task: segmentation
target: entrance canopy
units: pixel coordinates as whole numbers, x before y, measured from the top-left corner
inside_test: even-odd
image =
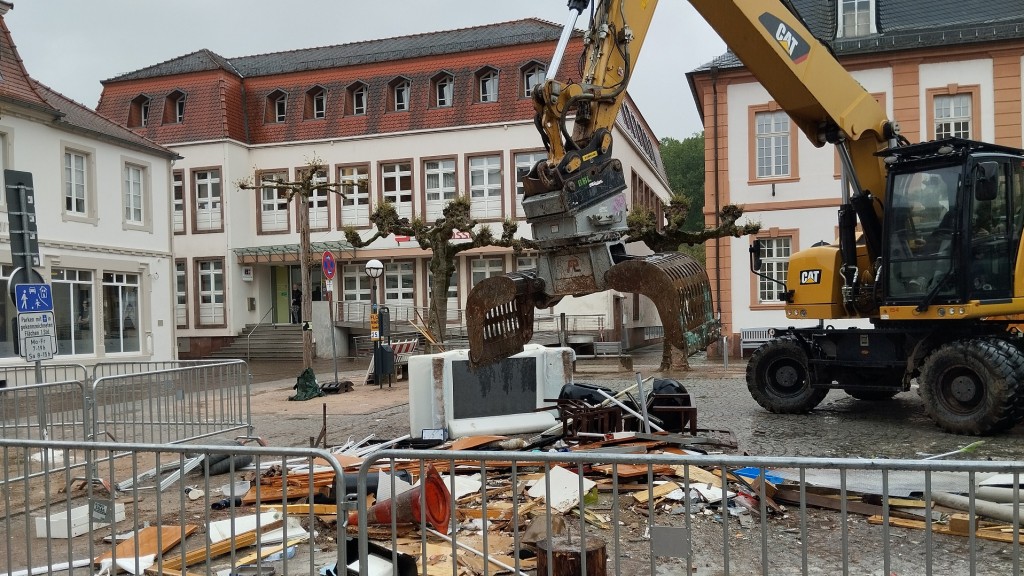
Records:
[[[240,264],[254,264],[262,262],[268,263],[273,262],[290,263],[299,261],[299,244],[288,244],[237,248],[232,250],[235,254]],[[333,241],[311,242],[310,253],[317,256],[328,250],[334,253],[337,258],[347,252],[352,256],[355,256],[356,248],[346,241],[340,240]]]

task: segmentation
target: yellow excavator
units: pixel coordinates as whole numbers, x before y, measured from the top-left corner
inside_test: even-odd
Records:
[[[910,388],[915,377],[928,414],[944,431],[980,435],[1005,432],[1024,417],[1024,343],[1013,316],[1024,313],[1024,251],[1024,150],[957,138],[910,144],[875,99],[838,62],[827,46],[816,39],[785,0],[688,0],[813,144],[836,146],[848,186],[838,215],[839,243],[802,250],[791,256],[783,289],[787,320],[815,326],[782,328],[750,357],[745,374],[749,391],[762,408],[778,413],[808,413],[835,387],[861,400],[885,401]],[[529,174],[523,206],[541,252],[537,272],[489,279],[475,286],[467,304],[472,362],[485,364],[519,351],[531,336],[533,307],[548,307],[566,295],[582,295],[608,289],[645,294],[656,304],[669,342],[689,352],[708,345],[716,335],[707,274],[680,254],[631,257],[625,253],[621,165],[611,157],[611,129],[657,1],[604,0],[591,8],[580,82],[564,84],[550,77],[534,95],[537,126],[550,155]],[[550,70],[555,70],[579,15],[588,9],[590,2],[574,0]],[[761,271],[762,246],[752,243],[751,270],[766,281],[778,282]],[[826,322],[839,319],[864,319],[871,327],[835,329]]]

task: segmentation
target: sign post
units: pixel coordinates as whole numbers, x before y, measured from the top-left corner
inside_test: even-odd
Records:
[[[333,305],[333,280],[336,274],[337,267],[335,259],[332,252],[328,251],[324,251],[322,257],[322,269],[325,280],[325,291],[329,309],[330,328],[332,344],[332,354],[334,362],[334,381],[336,385],[339,381],[338,358],[336,344],[336,329],[334,320]]]

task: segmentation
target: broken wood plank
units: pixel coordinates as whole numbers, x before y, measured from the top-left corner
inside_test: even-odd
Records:
[[[651,490],[643,490],[632,494],[635,501],[642,504],[647,503],[652,496],[656,499],[660,498],[670,493],[675,490],[680,488],[680,486],[674,482],[667,482],[667,483],[656,486]]]
[[[180,555],[168,559],[163,562],[164,569],[179,570],[184,566],[189,566],[210,558],[211,559],[230,553],[233,545],[235,550],[258,544],[260,534],[282,527],[285,520],[281,519],[266,524],[258,528],[236,535],[233,540],[229,538],[210,545],[203,545],[186,553],[183,562]]]
[[[112,559],[116,553],[116,559],[126,559],[136,557],[136,541],[138,545],[138,558],[150,555],[161,555],[180,543],[182,539],[182,526],[150,526],[141,529],[133,536],[121,542],[113,549],[99,554],[93,561],[94,565],[100,565],[102,561]],[[186,537],[198,530],[198,525],[184,525],[184,536]]]
[[[996,526],[976,530],[974,535],[978,538],[1007,543],[1013,543],[1015,538],[1011,526],[1009,534],[1001,531],[1003,530],[995,530]],[[892,526],[911,529],[925,529],[926,525],[925,521],[917,520],[912,520],[890,517],[889,524]],[[935,533],[968,538],[969,534],[959,534],[954,532],[946,525],[939,524],[932,522],[932,531]],[[871,516],[866,520],[871,524],[880,526],[883,522],[882,516]],[[1024,540],[1024,532],[1020,532],[1015,536],[1019,541]]]
[[[275,553],[283,551],[292,546],[305,542],[309,539],[309,534],[303,536],[291,539],[286,543],[265,547],[261,547],[257,552],[246,555],[236,560],[236,566],[242,566],[254,563],[263,559]]]

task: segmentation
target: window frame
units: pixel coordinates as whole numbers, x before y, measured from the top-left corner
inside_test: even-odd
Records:
[[[457,156],[438,156],[436,157],[425,157],[421,159],[421,168],[423,176],[422,185],[423,216],[427,222],[434,222],[437,218],[441,218],[444,206],[458,196],[458,167]],[[437,175],[439,180],[439,186],[435,189],[430,188],[430,179],[431,175]],[[444,178],[446,174],[451,174],[453,184],[449,187],[444,185]],[[450,162],[450,169],[440,166],[432,169],[427,166],[433,163],[442,164]],[[435,193],[440,196],[436,199],[431,199],[430,195]]]
[[[366,116],[368,112],[368,85],[364,82],[355,82],[346,89],[346,93],[348,97],[346,111],[349,115],[356,116]]]
[[[303,117],[304,120],[321,120],[326,118],[327,92],[323,86],[316,85],[305,92],[305,103]]]
[[[413,168],[413,159],[394,159],[378,163],[378,176],[380,184],[378,201],[382,202],[386,200],[391,201],[394,205],[399,218],[408,218],[412,219],[415,213],[415,176]],[[407,175],[409,179],[409,188],[400,188],[402,178]],[[393,179],[397,180],[395,191],[388,191],[388,182]],[[406,170],[387,171],[392,166],[406,166]],[[405,202],[400,201],[401,197],[405,196],[408,195],[408,207],[404,206]],[[397,197],[393,201],[387,197],[391,195]]]
[[[789,158],[789,175],[759,177],[757,160],[758,140],[756,118],[759,113],[786,113],[776,102],[772,101],[766,104],[748,107],[748,185],[769,185],[774,183],[799,181],[799,130],[787,113],[789,138],[788,142]]]
[[[448,72],[442,72],[433,78],[431,84],[431,106],[437,108],[450,108],[454,106],[455,82],[454,75]],[[446,88],[445,102],[442,102],[441,94],[442,88]]]
[[[210,167],[199,167],[190,169],[190,200],[192,209],[191,214],[192,234],[214,233],[222,233],[224,230],[225,199],[222,175],[224,170],[219,166],[212,166]],[[219,227],[215,227],[201,229],[199,226],[199,187],[198,174],[202,172],[215,172],[218,174],[216,183],[219,189]],[[210,181],[211,185],[215,182]]]
[[[471,289],[481,281],[493,277],[500,276],[505,274],[505,258],[501,256],[482,257],[469,260],[469,288]],[[493,264],[496,262],[500,263],[496,268]],[[484,275],[478,279],[478,272]],[[478,266],[482,263],[485,266]]]
[[[174,297],[175,301],[174,305],[175,323],[176,328],[188,329],[190,321],[188,278],[189,269],[187,258],[178,258],[173,261],[175,266]],[[178,312],[179,306],[183,306],[184,316],[184,322],[179,322]],[[179,292],[179,282],[183,277],[184,292]],[[184,303],[179,303],[178,299],[184,295]],[[180,271],[178,269],[179,265],[184,268]]]
[[[416,262],[411,260],[396,260],[385,262],[384,272],[381,277],[381,286],[379,303],[383,305],[400,307],[404,306],[415,307],[417,294],[416,283]],[[388,298],[389,289],[388,282],[397,278],[396,287],[390,288],[400,297]],[[402,317],[398,311],[391,312],[397,317]],[[404,285],[406,280],[412,281],[409,286]],[[402,298],[407,294],[408,298]]]
[[[500,93],[500,75],[498,70],[491,67],[487,67],[479,71],[476,75],[476,103],[493,103],[498,102]],[[493,83],[493,95],[485,91],[485,86],[489,86]]]
[[[945,96],[953,97],[961,95],[966,95],[970,97],[971,105],[971,116],[969,120],[970,126],[970,139],[980,140],[982,136],[980,131],[981,113],[981,90],[980,85],[961,85],[953,83],[946,86],[926,89],[925,94],[926,105],[927,139],[937,139],[935,106],[937,98]]]
[[[152,232],[153,226],[152,181],[152,165],[148,162],[144,162],[134,158],[123,156],[121,158],[122,174],[124,175],[122,193],[122,224],[124,230],[135,230]],[[139,170],[140,182],[139,198],[140,204],[140,220],[129,220],[126,212],[134,207],[128,206],[127,173],[133,169]]]
[[[521,84],[520,97],[525,98],[532,98],[532,94],[535,87],[543,84],[546,78],[546,66],[539,62],[534,61],[524,66],[520,70],[520,80]],[[536,81],[531,84],[531,79],[536,77]]]
[[[467,155],[465,159],[466,181],[467,194],[470,201],[470,216],[480,221],[499,221],[503,219],[505,214],[505,204],[504,200],[505,192],[503,175],[504,171],[504,158],[500,151],[496,151]],[[475,171],[483,171],[486,180],[482,187],[481,201],[479,203],[474,195],[479,187],[473,185],[473,177]],[[473,161],[482,159],[497,159],[497,164],[496,168],[489,164],[483,167],[473,167]],[[498,204],[498,214],[493,214],[492,206],[496,200]],[[484,207],[482,212],[477,209],[481,203]],[[497,174],[491,177],[491,170],[496,170]],[[492,194],[495,183],[497,187],[496,194]]]
[[[543,160],[549,156],[543,148],[537,149],[511,150],[512,180],[511,187],[514,191],[512,212],[517,219],[525,219],[526,215],[522,207],[522,202],[525,197],[525,191],[524,187],[521,183],[521,179],[526,175],[539,160],[538,156],[543,156]],[[529,156],[533,160],[528,167],[520,161],[520,156]],[[521,175],[520,170],[525,169]]]
[[[836,28],[836,38],[841,39],[858,38],[874,34],[877,34],[876,16],[877,10],[876,0],[838,0],[836,7],[837,13]],[[855,6],[853,11],[855,15],[861,12],[855,7],[858,2],[868,2],[868,31],[854,30],[852,34],[846,34],[845,23],[846,17],[844,11],[844,5],[852,3]],[[857,26],[855,22],[854,26]]]
[[[100,312],[100,328],[103,332],[103,348],[105,354],[144,354],[144,341],[143,337],[148,327],[144,322],[146,316],[143,312],[143,274],[139,272],[126,272],[112,269],[98,271],[100,291],[104,303]],[[137,333],[138,350],[125,350],[124,343],[125,319],[128,315],[127,307],[123,306],[123,298],[118,299],[122,305],[118,311],[119,316],[120,350],[112,352],[107,348],[106,344],[109,339],[106,335],[108,318],[106,316],[108,299],[106,292],[108,287],[117,287],[119,292],[123,296],[125,287],[134,287],[136,295],[134,327],[126,329],[134,329]],[[109,283],[106,278],[109,273],[113,278]],[[129,281],[134,276],[135,283]]]
[[[390,98],[390,112],[409,112],[411,109],[411,81],[406,78],[397,78],[391,82],[389,86]]]
[[[187,93],[179,89],[175,89],[168,94],[165,98],[163,120],[163,124],[178,124],[183,123],[186,104],[187,102]]]
[[[227,273],[224,256],[219,257],[194,257],[192,263],[193,279],[194,307],[195,329],[207,329],[226,328],[228,315],[227,310]],[[221,304],[223,320],[220,324],[207,324],[202,321],[202,301],[201,278],[203,274],[202,263],[216,262],[220,264],[222,287],[220,293],[223,300]],[[210,290],[211,294],[216,294],[216,290]]]
[[[149,113],[151,109],[151,98],[143,93],[133,98],[130,104],[128,118],[126,124],[129,128],[140,128],[147,127],[149,122]]]
[[[370,175],[370,165],[366,163],[354,163],[352,164],[340,164],[335,167],[336,181],[341,184],[342,198],[336,203],[338,208],[337,221],[340,229],[346,226],[352,226],[356,228],[370,228],[369,216],[374,200]],[[345,209],[356,212],[354,217],[346,218]],[[360,181],[366,182],[364,186],[360,186],[356,183]],[[354,187],[360,189],[358,193],[351,192]],[[355,174],[345,174],[346,171],[353,171]]]
[[[76,143],[61,141],[60,152],[61,179],[62,199],[61,205],[62,211],[62,220],[87,223],[94,225],[98,224],[97,188],[96,179],[96,149],[80,145]],[[78,155],[83,158],[83,200],[85,208],[83,212],[67,210],[68,178],[68,168],[65,163],[67,154]]]
[[[59,327],[64,320],[59,313],[62,307],[58,305],[57,285],[67,285],[69,291],[68,296],[72,297],[67,310],[72,314],[72,318],[68,319],[69,333],[68,341],[72,349],[70,353],[61,353],[59,349],[60,337],[58,333],[58,350],[54,356],[96,356],[96,316],[97,308],[93,304],[97,301],[95,293],[96,277],[96,272],[88,269],[53,267],[50,272],[50,280],[55,308],[55,321]],[[82,328],[80,318],[82,302],[81,298],[77,298],[79,290],[83,286],[88,287],[88,295],[87,328]],[[78,350],[77,344],[79,340],[91,343],[90,349],[85,351]],[[78,338],[82,332],[87,330],[90,334],[89,338]],[[84,279],[79,278],[80,274],[89,276]]]
[[[184,170],[173,170],[171,186],[172,230],[173,234],[178,235],[187,234],[188,230],[187,221],[187,205],[185,189],[185,179]]]
[[[291,234],[291,220],[290,215],[292,202],[281,196],[283,189],[278,187],[261,186],[265,179],[283,175],[282,181],[288,181],[288,169],[268,169],[259,171],[256,175],[258,188],[257,209],[256,219],[257,225],[257,235]],[[267,200],[264,195],[269,190],[277,191],[277,198],[271,203],[279,205],[283,201],[285,206],[283,218],[279,215],[275,215],[275,219],[283,219],[283,229],[267,228],[264,218],[264,212],[280,212],[280,208],[273,210],[266,210]]]
[[[329,231],[332,225],[331,204],[332,191],[324,189],[319,192],[324,195],[317,194],[303,200],[309,205],[309,228],[311,232],[316,232]],[[314,226],[313,213],[318,207],[313,206],[313,203],[322,200],[325,204],[322,208],[324,216],[326,220],[326,226]],[[321,169],[322,175],[313,177],[319,182],[325,183],[329,181],[329,172],[327,168]],[[309,168],[309,166],[296,168],[295,172],[297,180],[304,178]],[[295,221],[296,223],[296,231],[299,231],[298,219],[299,215],[296,213]]]
[[[800,248],[800,228],[794,228],[781,229],[774,227],[767,230],[763,230],[755,235],[748,236],[749,245],[752,246],[754,240],[774,240],[782,238],[790,238],[789,256],[786,261],[786,271],[788,280],[788,268],[789,260]],[[787,303],[783,300],[761,302],[760,282],[762,278],[750,273],[750,310],[784,310]]]

